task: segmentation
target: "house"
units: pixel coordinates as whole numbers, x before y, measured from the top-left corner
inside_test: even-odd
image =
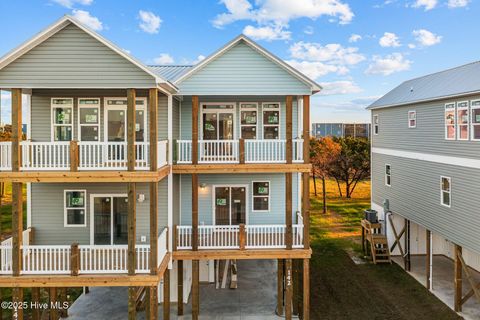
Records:
[[[365,138],[370,139],[370,123],[312,123],[312,134],[315,138],[328,137],[326,136],[335,137],[342,137]]]
[[[479,317],[480,292],[473,276],[475,270],[480,271],[480,209],[478,195],[480,188],[480,77],[480,61],[406,81],[369,106],[372,118],[371,153],[372,190],[371,207],[380,213],[380,218],[386,221],[386,233],[395,254],[404,256],[405,269],[410,270],[415,256],[422,255],[427,259],[415,260],[425,264],[422,277],[429,289],[441,286],[432,272],[436,268],[433,256],[444,256],[452,259],[453,263],[444,282],[451,285],[445,292],[447,297],[454,293],[447,301],[459,312],[466,303],[473,303],[477,313],[474,318]],[[462,268],[464,275],[462,284]]]
[[[309,318],[309,260],[311,253],[309,242],[309,120],[310,96],[322,89],[317,84],[245,36],[239,36],[195,66],[146,66],[73,18],[67,15],[0,60],[0,89],[12,91],[12,142],[0,142],[0,179],[13,182],[13,236],[1,244],[0,286],[14,287],[14,301],[22,301],[23,288],[32,288],[32,298],[37,300],[39,287],[49,288],[53,300],[68,287],[120,286],[129,287],[129,318],[135,318],[136,299],[143,289],[147,294],[151,320],[156,318],[157,303],[163,302],[164,320],[169,318],[170,302],[178,302],[178,313],[183,314],[183,303],[192,303],[192,319],[198,318],[202,298],[199,294],[199,281],[216,281],[220,266],[241,259],[273,259],[278,261],[278,313],[292,319],[293,290],[303,290],[303,304],[299,307],[305,320]],[[26,96],[30,116],[26,141],[21,141],[22,95]],[[27,226],[22,225],[22,187],[27,184]]]

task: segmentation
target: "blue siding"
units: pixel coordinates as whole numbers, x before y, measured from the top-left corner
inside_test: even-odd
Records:
[[[278,95],[285,94],[306,95],[311,94],[311,90],[309,86],[292,75],[280,66],[252,48],[242,41],[209,63],[179,84],[179,94],[186,95],[244,95],[248,94],[261,95]]]

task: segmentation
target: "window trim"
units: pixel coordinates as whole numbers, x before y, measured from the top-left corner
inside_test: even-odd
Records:
[[[51,142],[55,143],[62,142],[68,142],[66,141],[56,141],[55,138],[55,128],[61,126],[70,127],[71,129],[71,140],[74,140],[74,98],[68,97],[52,97],[50,103],[50,107],[51,115],[50,119],[51,129]],[[52,104],[55,99],[66,99],[71,100],[71,104],[64,107],[62,108],[70,108],[71,110],[71,115],[72,117],[71,124],[56,124],[54,120],[54,114],[55,116],[54,109],[57,108],[61,108],[60,106]]]
[[[470,124],[470,140],[473,141],[480,141],[480,138],[474,138],[474,129],[477,125],[478,126],[480,127],[480,123],[474,123],[473,120],[473,111],[479,109],[480,109],[480,99],[475,99],[477,100],[471,100],[470,103],[470,118],[469,116]],[[479,103],[478,105],[474,105],[474,103]]]
[[[65,189],[64,192],[63,206],[64,210],[64,227],[86,227],[87,225],[87,190],[81,189]],[[72,209],[82,209],[82,207],[77,207],[73,208],[71,207],[67,208],[66,203],[66,196],[67,192],[84,192],[84,200],[85,198],[83,209],[85,213],[84,222],[83,224],[68,224],[67,214],[67,210]]]
[[[254,126],[250,124],[242,124],[242,111],[255,111],[257,112],[255,128],[255,139],[244,139],[247,140],[258,140],[258,136],[259,116],[259,103],[257,102],[239,102],[238,106],[239,112],[239,120],[240,128],[239,137],[244,140],[242,133],[242,128],[246,126],[246,127],[250,127]],[[242,104],[253,104],[256,106],[253,108],[243,108],[242,110]]]
[[[391,187],[391,182],[392,176],[391,171],[392,173],[391,169],[391,165],[389,164],[385,164],[385,169],[384,173],[385,177],[384,178],[385,186]],[[390,171],[389,175],[388,173],[387,175],[387,167],[389,167]],[[387,183],[387,177],[390,177],[390,183]]]
[[[440,176],[440,204],[445,207],[451,208],[452,198],[452,181],[451,177],[444,176]],[[447,179],[449,182],[449,191],[444,191],[443,188],[443,179]],[[444,203],[443,198],[443,194],[444,192],[448,192],[449,196],[449,203],[448,205]]]
[[[417,114],[416,110],[409,110],[407,114],[408,126],[408,128],[416,128],[417,122]],[[413,118],[414,124],[415,125],[411,125],[410,121],[413,119],[410,119],[410,114],[414,113],[412,114],[414,114],[414,120]]]
[[[448,103],[445,103],[444,108],[444,136],[445,140],[456,140],[457,136],[457,122],[456,118],[457,116],[456,114],[457,110],[456,106],[456,102],[452,102]],[[447,127],[453,125],[447,125],[446,118],[446,114],[447,106],[449,105],[453,105],[453,111],[454,117],[453,122],[454,132],[454,136],[453,138],[449,138],[448,136],[448,132]]]
[[[103,131],[104,137],[103,142],[108,143],[108,110],[125,110],[126,126],[128,126],[127,109],[127,104],[123,105],[108,105],[108,100],[122,100],[127,101],[127,97],[104,97],[103,118],[103,122],[104,126]],[[135,104],[135,110],[137,111],[139,110],[144,111],[145,116],[144,117],[144,123],[145,133],[143,141],[134,141],[137,143],[148,142],[150,138],[149,136],[148,123],[149,119],[148,118],[148,101],[147,97],[136,97],[135,100],[143,100],[145,104],[141,105]],[[125,130],[125,142],[127,142],[127,130]]]
[[[373,129],[373,133],[374,135],[378,135],[379,133],[379,116],[378,114],[374,114],[372,115]]]
[[[280,102],[262,102],[262,108],[261,113],[262,115],[261,119],[262,129],[262,140],[282,140],[281,132],[282,122],[282,103]],[[264,108],[266,107],[264,106],[269,104],[278,104],[279,106],[278,110],[279,114],[279,121],[278,125],[265,125],[264,122],[264,110],[267,109],[267,110],[272,108]],[[274,126],[278,126],[278,139],[265,139],[265,135],[264,128],[267,127],[276,127]]]
[[[462,141],[466,141],[470,140],[470,128],[469,130],[470,124],[470,114],[469,101],[465,100],[466,101],[461,101],[456,103],[457,107],[456,108],[456,129],[457,133],[456,134],[457,140]],[[459,123],[459,119],[458,112],[466,109],[467,113],[467,123],[465,124],[461,124]],[[462,126],[466,126],[467,128],[467,138],[460,138],[460,127]],[[459,104],[462,104],[465,103],[468,105],[465,107],[460,107]]]
[[[81,128],[85,126],[88,127],[97,127],[98,137],[99,138],[95,141],[90,141],[89,139],[89,142],[101,142],[101,135],[100,137],[101,131],[100,125],[101,123],[100,114],[101,98],[87,97],[77,98],[77,135],[78,141],[82,141]],[[81,114],[80,112],[82,108],[91,108],[91,109],[95,108],[97,109],[98,119],[97,124],[81,124]],[[80,100],[84,100],[83,99],[89,100],[90,99],[98,99],[98,105],[92,104],[82,105],[80,104]]]
[[[198,131],[199,141],[202,140],[203,142],[203,114],[208,113],[218,113],[220,109],[210,109],[204,110],[203,106],[216,105],[230,105],[234,107],[231,109],[227,109],[229,113],[232,113],[233,117],[233,138],[230,140],[236,140],[238,135],[236,126],[237,126],[236,120],[237,114],[237,102],[200,102],[199,105],[200,110],[199,114],[200,122]],[[218,136],[219,138],[219,132],[217,129],[217,138],[213,141],[219,141]]]
[[[271,181],[269,180],[254,180],[256,181],[252,181],[252,212],[259,212],[257,213],[266,212],[270,212],[271,206],[270,208],[271,196]],[[260,196],[254,194],[254,183],[268,183],[269,192],[268,195],[268,209],[266,210],[255,210],[254,205],[254,201],[256,197],[267,197],[264,195]]]

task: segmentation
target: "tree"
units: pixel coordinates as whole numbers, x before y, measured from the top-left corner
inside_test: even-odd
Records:
[[[366,179],[370,176],[370,145],[368,140],[363,138],[357,138],[348,137],[344,138],[335,138],[335,140],[341,147],[341,151],[332,164],[330,174],[336,181],[342,198],[342,192],[340,182],[345,183],[345,194],[346,198],[350,198],[356,187],[359,181]]]
[[[330,137],[326,137],[318,139],[312,139],[311,148],[312,152],[311,157],[312,169],[312,173],[314,181],[314,185],[315,195],[317,195],[316,188],[315,177],[320,177],[322,181],[323,199],[323,213],[326,213],[326,185],[325,181],[328,177],[331,170],[333,164],[340,153],[341,149],[340,144],[336,142]]]

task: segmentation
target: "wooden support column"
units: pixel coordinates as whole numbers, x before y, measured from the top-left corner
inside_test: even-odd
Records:
[[[156,182],[149,183],[150,195],[150,249],[150,273],[153,275],[157,274],[158,264],[157,248],[158,246],[158,183]]]
[[[431,290],[431,263],[431,257],[432,259],[431,252],[431,232],[430,230],[426,230],[426,245],[425,243],[426,251],[426,289]]]
[[[136,263],[136,252],[135,248],[136,244],[136,183],[127,183],[128,203],[128,215],[127,219],[128,243],[128,275],[135,275]]]
[[[11,149],[11,155],[12,171],[16,172],[20,171],[21,161],[21,150],[20,143],[22,139],[22,89],[11,89],[12,104],[11,108],[12,126],[12,131],[11,138],[12,142]]]
[[[127,89],[127,163],[128,171],[135,171],[136,156],[135,151],[136,117],[136,94],[135,89]]]
[[[304,224],[304,234],[303,238],[304,244],[304,248],[306,249],[310,248],[310,239],[309,235],[310,219],[310,198],[309,200],[310,192],[310,173],[302,173],[302,213]],[[306,95],[303,98],[303,155],[304,163],[310,163],[310,120],[310,96]]]
[[[285,173],[285,188],[286,192],[285,197],[285,211],[286,233],[285,237],[286,247],[290,251],[292,248],[293,236],[292,219],[293,221],[292,214],[292,173]]]
[[[149,205],[150,203],[150,273],[153,275],[157,274],[158,262],[157,250],[158,242],[158,182],[151,182],[149,186],[150,200]],[[149,90],[149,102],[148,106],[149,110],[149,135],[150,153],[149,157],[151,171],[158,171],[158,160],[157,158],[158,144],[158,90],[154,88],[149,89]]]
[[[23,204],[22,183],[13,182],[12,185],[12,264],[13,276],[19,276],[22,268],[22,252],[21,247],[23,243]]]
[[[198,320],[199,314],[199,260],[192,260],[192,319],[194,320]]]
[[[31,300],[33,305],[39,306],[40,302],[40,288],[38,287],[33,287],[31,296],[32,296]],[[32,320],[40,320],[41,318],[41,309],[38,307],[33,307],[31,308],[32,316]]]
[[[301,262],[302,261],[298,259],[294,259],[293,262],[293,315],[299,315],[300,305],[299,307],[300,299],[300,290],[299,292],[300,286],[299,288],[300,283],[299,281],[300,277],[299,266],[299,262]]]
[[[24,301],[24,289],[22,288],[12,288],[12,302],[15,304],[19,305],[23,303]],[[24,315],[24,311],[23,308],[13,308],[12,311],[13,315],[12,319],[21,319],[23,320]]]
[[[293,110],[292,112],[293,106],[292,107],[293,101],[293,97],[291,96],[286,96],[286,150],[286,160],[287,164],[292,164],[293,154],[292,138],[293,124],[292,126],[293,118]]]
[[[454,290],[455,288],[454,295],[454,309],[457,313],[462,311],[462,268],[461,261],[459,257],[460,256],[462,255],[462,247],[458,245],[455,245],[454,258]]]
[[[239,162],[240,164],[244,164],[245,162],[245,140],[242,138],[240,138],[239,141]]]
[[[177,312],[178,316],[183,315],[183,309],[184,311],[183,304],[183,260],[178,260],[177,263]]]
[[[79,151],[78,142],[75,140],[71,140],[73,141],[70,141],[69,153],[70,161],[70,171],[72,172],[76,172],[78,171],[79,161]]]
[[[284,296],[284,260],[282,259],[278,259],[277,262],[277,303],[276,314],[279,316],[283,316]]]
[[[63,308],[65,302],[67,302],[67,288],[60,288],[59,291],[60,291],[59,294],[60,298],[59,301],[60,305],[59,314],[60,317],[64,318],[68,317],[68,308]]]
[[[58,310],[57,308],[51,306],[55,306],[57,301],[57,288],[53,287],[51,287],[49,293],[49,299],[50,307],[49,312],[50,320],[58,320],[59,317]]]
[[[198,164],[198,127],[199,105],[199,100],[198,96],[192,96],[192,157],[191,155],[192,160],[192,164]]]
[[[128,320],[135,320],[136,318],[136,300],[137,292],[136,287],[130,286],[128,289]]]
[[[196,174],[192,174],[192,250],[197,251],[198,249],[198,175]]]
[[[310,260],[308,259],[304,259],[303,262],[303,306],[302,310],[303,320],[308,320],[310,319],[309,314],[310,316],[310,271],[309,264]]]
[[[149,102],[148,106],[149,110],[149,133],[150,155],[150,171],[157,171],[158,167],[157,151],[158,147],[158,91],[155,87],[149,90]]]
[[[170,319],[170,270],[166,269],[164,274],[163,283],[163,319],[166,320]]]
[[[405,226],[406,228],[404,242],[405,240],[405,253],[404,266],[406,271],[411,271],[411,264],[410,245],[410,220],[406,219],[405,220]]]
[[[286,259],[285,262],[285,313],[285,317],[287,320],[291,320],[292,318],[292,307],[293,289],[293,285],[292,264],[292,259]]]

